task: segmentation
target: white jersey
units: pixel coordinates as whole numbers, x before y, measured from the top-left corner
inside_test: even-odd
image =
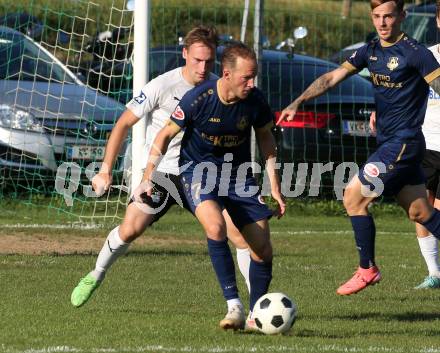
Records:
[[[428,102],[424,123],[422,127],[422,130],[425,137],[426,145],[427,149],[440,152],[440,95],[437,93],[430,87]],[[440,43],[429,48],[433,52],[434,56],[440,64]]]
[[[184,78],[182,72],[182,66],[162,74],[149,82],[142,88],[142,91],[125,105],[137,118],[147,118],[146,149],[144,156],[145,160],[143,163],[145,167],[152,144],[159,131],[163,128],[178,104],[183,95],[195,86],[188,83]],[[178,160],[179,162],[181,140],[183,136],[183,130],[170,142],[167,152],[156,169],[161,172],[178,175],[179,171]],[[210,75],[210,80],[217,77],[214,75]]]

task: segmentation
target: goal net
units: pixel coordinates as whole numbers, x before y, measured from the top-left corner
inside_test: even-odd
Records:
[[[133,1],[118,0],[72,1],[4,0],[0,6],[0,196],[3,201],[14,199],[31,207],[44,208],[80,220],[120,220],[127,204],[130,175],[130,136],[125,143],[113,171],[114,180],[111,192],[97,198],[91,188],[91,179],[98,170],[104,154],[106,142],[116,120],[124,110],[124,105],[132,96],[133,72]],[[310,83],[317,73],[330,69],[336,65],[318,58],[328,59],[348,44],[362,42],[371,28],[364,3],[355,2],[351,17],[341,19],[341,2],[314,0],[306,2],[298,0],[266,2],[264,14],[264,43],[268,49],[281,49],[284,55],[263,62],[261,87],[274,111],[279,111]],[[370,99],[348,102],[347,97],[368,96],[366,84],[359,88],[353,81],[300,116],[296,127],[286,126],[279,129],[277,139],[284,163],[328,163],[334,156],[330,153],[347,147],[353,154],[340,155],[341,161],[350,161],[357,151],[369,151],[371,142],[359,131],[336,131],[334,136],[329,136],[330,124],[335,114],[334,109],[345,114],[343,120],[361,122],[347,126],[353,129],[365,127],[371,104]],[[223,5],[213,1],[157,0],[151,4],[151,45],[149,79],[183,64],[179,43],[186,32],[196,24],[215,25],[225,42],[239,39],[242,29],[243,1],[226,1]],[[292,48],[288,39],[293,37],[293,29],[299,26],[307,27],[309,34]],[[253,10],[251,1],[245,41],[253,45]],[[337,127],[344,122],[337,116]],[[301,149],[294,141],[302,141]],[[341,101],[332,101],[337,95]],[[316,148],[322,142],[323,149]]]

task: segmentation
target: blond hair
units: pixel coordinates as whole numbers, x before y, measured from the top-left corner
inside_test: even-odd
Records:
[[[228,67],[232,69],[235,68],[238,56],[239,57],[252,60],[256,62],[257,61],[255,51],[250,48],[241,42],[237,42],[229,45],[225,48],[222,54],[221,61],[222,67]]]
[[[397,9],[400,12],[402,12],[404,8],[404,0],[371,0],[370,3],[371,8],[372,10],[381,5],[387,2],[393,1],[394,2],[395,2]]]

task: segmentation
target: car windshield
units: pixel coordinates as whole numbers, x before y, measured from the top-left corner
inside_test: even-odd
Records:
[[[162,52],[156,51],[150,52],[150,79],[152,79],[163,73],[178,67],[185,65],[185,60],[182,56],[182,52],[170,51],[167,50]]]
[[[433,45],[440,42],[440,31],[437,30],[435,18],[435,13],[423,13],[409,12],[402,26],[402,30],[417,41],[426,45]]]
[[[31,40],[20,34],[0,31],[0,79],[5,80],[14,80],[51,82],[74,83],[74,81],[61,65],[54,61],[50,56]]]

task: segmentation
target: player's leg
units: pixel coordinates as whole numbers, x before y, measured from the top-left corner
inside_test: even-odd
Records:
[[[226,223],[227,233],[228,239],[232,242],[236,249],[236,257],[238,266],[241,273],[246,283],[249,293],[250,291],[249,272],[250,262],[251,260],[249,247],[246,241],[243,236],[238,229],[234,224],[225,208],[222,212]]]
[[[249,187],[257,185],[253,178],[249,178],[245,184],[240,183],[238,187],[232,186],[227,197],[222,200],[233,222],[238,228],[248,244],[251,251],[251,257],[249,269],[250,293],[250,309],[248,318],[246,321],[246,329],[252,329],[254,325],[252,317],[252,312],[255,302],[263,295],[267,293],[272,277],[272,247],[270,239],[268,220],[272,215],[272,211],[267,206],[259,194],[253,196],[247,195],[240,195],[242,191],[240,185]]]
[[[187,208],[196,216],[203,227],[207,236],[208,247],[208,251],[213,267],[227,303],[228,311],[224,319],[220,321],[220,327],[224,329],[239,329],[244,327],[245,317],[243,306],[239,297],[236,283],[234,263],[230,249],[227,243],[227,231],[226,222],[222,213],[221,202],[215,190],[208,194],[197,192],[205,187],[205,181],[197,185],[192,183],[192,172],[187,172],[180,175],[181,187],[179,191],[184,200],[184,206]]]
[[[428,275],[421,284],[416,287],[416,289],[439,288],[440,286],[440,266],[438,260],[438,240],[424,227],[416,222],[416,232],[419,245],[422,255],[427,265],[428,271]],[[428,200],[431,205],[438,209],[440,205],[440,152],[426,149],[422,165],[422,166],[426,179],[426,187],[428,191]]]
[[[154,216],[146,213],[137,206],[136,203],[131,203],[127,208],[123,223],[110,231],[99,253],[94,269],[81,279],[77,286],[73,291],[71,297],[71,303],[76,307],[80,307],[88,301],[95,289],[99,287],[103,280],[107,271],[111,266],[121,255],[125,254],[131,242],[141,235],[148,226],[152,223]]]
[[[360,265],[358,269],[350,280],[338,288],[337,293],[341,295],[350,295],[380,281],[381,275],[374,261],[375,225],[372,217],[368,213],[368,205],[379,195],[395,196],[401,192],[405,185],[416,185],[424,181],[423,172],[420,167],[421,159],[420,157],[425,148],[423,137],[413,142],[407,143],[395,141],[382,144],[369,158],[358,174],[350,183],[344,193],[344,205],[351,220],[360,257]]]
[[[130,201],[125,214],[122,224],[110,231],[99,253],[94,269],[84,277],[80,281],[76,288],[72,291],[71,302],[75,307],[79,307],[86,303],[93,293],[103,280],[107,271],[119,257],[125,254],[131,242],[132,242],[144,232],[146,228],[165,214],[174,202],[174,200],[162,186],[156,185],[153,190],[153,197],[143,196],[143,202],[136,202]]]
[[[375,241],[376,231],[374,221],[372,217],[368,212],[368,205],[374,200],[375,196],[364,196],[365,192],[362,191],[364,186],[358,176],[355,176],[347,187],[344,193],[344,206],[350,218],[360,259],[359,267],[352,278],[337,289],[338,295],[348,295],[356,293],[369,285],[377,283],[381,278],[380,273],[375,263]]]
[[[239,297],[236,282],[234,262],[230,249],[227,243],[226,230],[226,223],[222,213],[222,209],[216,201],[212,200],[205,200],[197,205],[195,212],[197,218],[204,229],[207,237],[209,255],[216,274],[228,306],[228,312],[223,320],[220,321],[220,327],[224,329],[240,329],[244,327],[245,317],[243,306]]]
[[[426,195],[425,176],[421,164],[420,156],[423,156],[424,148],[424,141],[423,139],[407,146],[406,150],[407,152],[403,153],[402,160],[404,163],[407,153],[409,156],[406,169],[403,176],[406,177],[404,186],[396,193],[398,202],[405,210],[412,221],[422,224],[432,235],[438,239],[440,238],[440,211],[434,208],[429,202]],[[396,163],[397,168],[400,163]]]
[[[222,212],[222,213],[226,223],[226,227],[227,235],[228,239],[232,242],[236,249],[236,253],[237,263],[240,271],[246,283],[249,291],[249,273],[250,255],[249,251],[248,246],[242,235],[232,221],[229,215],[225,209]],[[180,197],[183,203],[183,207],[192,213],[194,213],[195,205],[190,205],[194,203],[187,199],[192,197],[187,193],[178,176],[174,176],[169,177],[176,187]]]
[[[430,204],[426,195],[426,189],[424,183],[419,185],[408,185],[403,188],[397,197],[399,203],[407,213],[410,220],[418,223],[423,226],[429,232],[438,239],[440,238],[440,212]],[[433,205],[439,205],[439,202]]]
[[[428,269],[428,275],[421,284],[415,287],[415,289],[419,289],[440,288],[440,267],[438,259],[438,240],[424,227],[421,224],[415,223],[416,229],[417,238],[419,245],[421,253],[424,259]],[[440,207],[440,200],[435,198],[433,192],[428,190],[428,200],[430,204],[434,205],[435,209]]]
[[[397,200],[407,213],[410,220],[418,223],[424,226],[432,235],[438,239],[440,238],[440,211],[434,208],[429,202],[426,195],[426,188],[424,184],[417,185],[407,185],[398,193]]]
[[[254,223],[248,224],[242,228],[242,232],[249,245],[251,252],[251,259],[249,272],[250,280],[250,311],[251,313],[256,302],[262,295],[267,293],[272,277],[272,264],[273,252],[270,237],[270,233],[268,221],[267,219],[263,219]]]

